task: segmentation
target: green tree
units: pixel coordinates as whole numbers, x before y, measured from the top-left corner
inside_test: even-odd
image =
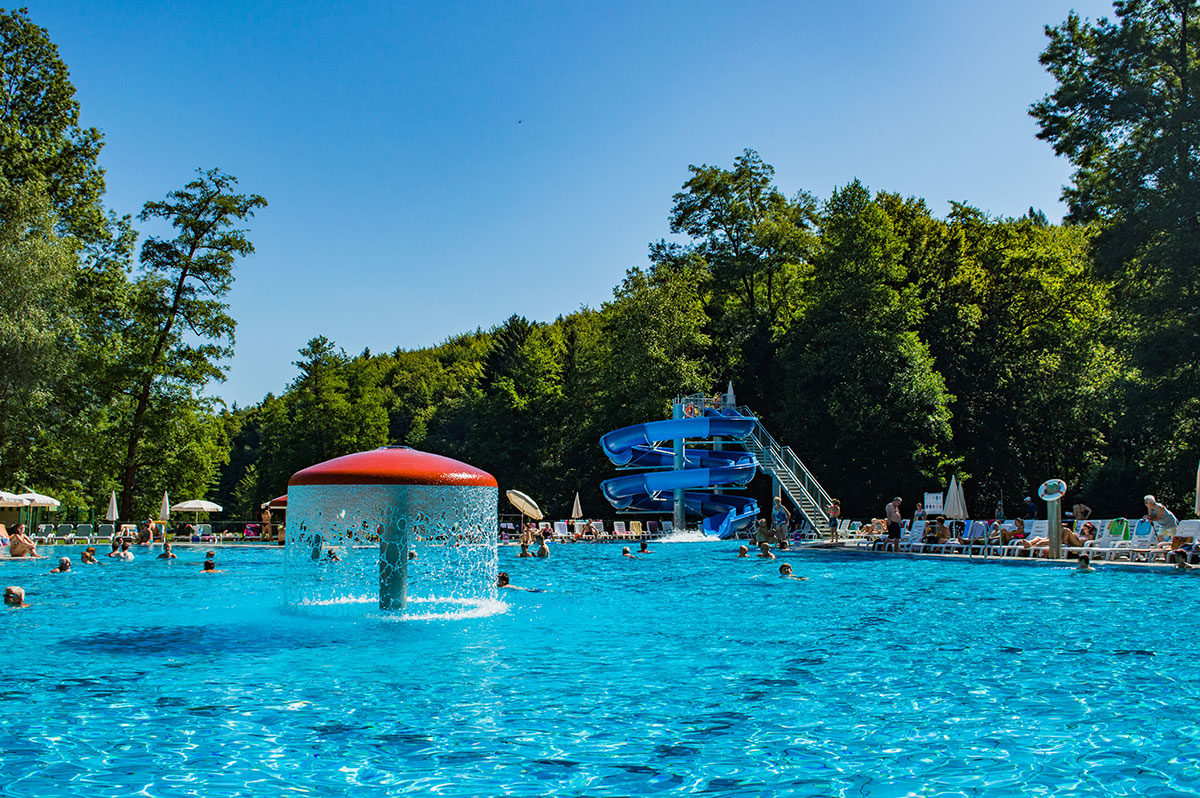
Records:
[[[97,162],[103,139],[98,129],[80,127],[79,106],[68,71],[47,31],[31,22],[26,8],[13,11],[0,11],[0,176],[12,184],[43,183],[62,230],[88,243],[107,237],[107,221],[101,203],[104,190],[104,174]]]
[[[780,368],[786,375],[779,436],[809,459],[815,472],[838,492],[846,508],[869,513],[897,491],[911,495],[941,478],[949,466],[950,396],[926,346],[915,331],[918,310],[903,290],[908,276],[902,257],[905,246],[882,202],[872,199],[866,188],[856,181],[834,192],[826,207],[822,228],[822,245],[814,260],[815,273],[812,306],[789,330]]]
[[[233,283],[236,259],[253,253],[253,246],[236,224],[252,217],[255,210],[267,204],[261,196],[233,193],[236,179],[217,170],[199,171],[199,176],[161,201],[146,203],[139,220],[163,220],[177,231],[172,239],[150,236],[143,243],[140,259],[142,270],[131,299],[130,316],[126,329],[121,432],[124,442],[121,458],[121,515],[129,519],[140,472],[150,466],[161,451],[142,452],[147,429],[197,402],[198,393],[208,381],[225,377],[219,361],[231,353],[235,324],[225,298]]]
[[[706,165],[689,167],[692,176],[675,196],[670,216],[670,232],[690,237],[687,245],[661,242],[650,246],[651,263],[697,271],[708,279],[698,284],[706,318],[706,331],[716,344],[705,356],[720,377],[734,379],[746,388],[746,399],[756,404],[773,401],[778,392],[771,366],[775,353],[778,334],[799,308],[811,270],[809,263],[816,241],[817,204],[812,195],[800,191],[790,200],[773,184],[774,169],[749,148],[735,159],[732,170]]]
[[[59,400],[64,383],[72,377],[75,363],[73,353],[80,328],[71,316],[69,300],[75,277],[75,259],[72,244],[56,235],[54,217],[48,200],[36,181],[16,186],[0,180],[0,361],[3,373],[0,379],[0,484],[26,483],[46,476],[37,463],[50,441],[69,423],[69,410]]]
[[[1062,25],[1046,28],[1049,42],[1040,60],[1057,82],[1056,88],[1030,109],[1040,126],[1039,135],[1076,166],[1072,184],[1064,192],[1072,220],[1099,224],[1094,250],[1100,275],[1113,280],[1113,296],[1128,327],[1113,330],[1118,348],[1131,354],[1134,378],[1114,393],[1119,405],[1113,412],[1120,420],[1114,454],[1126,464],[1142,463],[1144,484],[1160,483],[1156,492],[1176,498],[1175,486],[1187,484],[1200,440],[1200,409],[1193,400],[1200,390],[1200,192],[1200,6],[1192,0],[1128,0],[1114,3],[1115,19],[1089,23],[1072,13]]]

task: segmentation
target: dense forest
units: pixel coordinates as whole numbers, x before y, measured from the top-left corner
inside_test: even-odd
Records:
[[[234,341],[226,300],[237,261],[253,250],[246,224],[265,199],[236,193],[233,177],[212,169],[145,208],[138,220],[168,224],[174,238],[145,237],[135,259],[135,222],[104,211],[99,131],[82,128],[68,73],[47,34],[20,11],[0,16],[3,109],[0,117],[0,400],[0,488],[40,490],[76,507],[103,508],[110,490],[120,491],[124,517],[155,507],[164,486],[174,495],[207,495],[236,516],[283,492],[292,472],[325,458],[396,442],[466,460],[535,497],[551,515],[565,515],[577,490],[587,515],[611,515],[597,487],[614,470],[596,445],[601,434],[618,426],[665,417],[678,393],[736,391],[779,440],[793,447],[853,517],[874,514],[894,494],[916,497],[960,476],[973,512],[986,516],[1002,495],[1010,513],[1045,478],[1063,477],[1101,514],[1133,514],[1148,491],[1177,506],[1192,504],[1200,434],[1200,302],[1200,58],[1197,4],[1147,0],[1115,3],[1114,19],[1089,22],[1074,16],[1051,28],[1042,60],[1057,88],[1030,108],[1045,141],[1076,167],[1062,225],[1034,209],[1019,218],[998,218],[962,203],[941,219],[919,198],[874,190],[851,178],[826,197],[776,185],[773,168],[750,148],[725,165],[691,165],[644,265],[631,268],[608,302],[542,323],[515,316],[495,328],[469,330],[434,347],[349,355],[318,331],[297,356],[297,379],[253,406],[228,408],[211,396]]]

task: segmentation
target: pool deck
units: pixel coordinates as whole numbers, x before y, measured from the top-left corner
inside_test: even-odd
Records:
[[[979,565],[991,564],[1020,566],[1067,567],[1077,568],[1077,559],[1060,558],[1056,560],[1040,557],[994,556],[984,556],[980,554],[926,553],[880,551],[861,546],[833,543],[827,540],[805,541],[792,547],[792,551],[835,553],[867,558],[898,559],[926,559],[965,562]],[[1150,562],[1126,559],[1118,560],[1092,559],[1091,564],[1094,569],[1147,570],[1175,570],[1176,566],[1162,561]]]

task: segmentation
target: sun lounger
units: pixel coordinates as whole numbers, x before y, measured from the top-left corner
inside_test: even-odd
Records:
[[[75,527],[73,538],[76,542],[81,539],[85,542],[89,544],[93,542],[94,528],[93,524],[80,524]]]
[[[615,521],[613,525],[613,534],[618,537],[623,537],[627,535],[626,524],[622,521]]]
[[[630,530],[633,535],[640,536],[644,534],[642,522],[637,520],[633,520],[635,521],[630,522]]]
[[[673,521],[662,521],[661,527],[664,533],[671,533],[673,530]]]
[[[923,545],[921,541],[924,534],[926,524],[926,520],[914,520],[907,531],[907,535],[903,536],[899,545],[900,551],[920,552]]]
[[[72,542],[75,535],[75,525],[63,523],[58,525],[54,533],[53,538],[50,542],[63,542],[67,543]]]
[[[553,525],[554,533],[555,537],[564,538],[568,537],[570,533],[567,521],[556,521]]]
[[[115,525],[110,523],[107,523],[98,525],[96,535],[93,540],[93,543],[100,543],[98,542],[110,543],[115,532]]]

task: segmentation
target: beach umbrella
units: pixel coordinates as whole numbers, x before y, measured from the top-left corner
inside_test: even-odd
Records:
[[[527,495],[522,492],[515,490],[507,490],[506,495],[511,504],[522,513],[523,516],[527,516],[535,520],[542,520],[543,514],[536,502]]]
[[[582,512],[579,493],[576,492],[570,519],[577,519],[582,518],[583,513]]]
[[[287,504],[287,495],[285,494],[260,504],[260,509],[282,510],[286,510]]]
[[[0,491],[0,507],[24,507],[29,505],[29,501],[15,494],[4,491]]]
[[[961,484],[957,480],[955,476],[953,476],[947,492],[945,504],[943,510],[943,515],[949,518],[960,520],[965,520],[967,517],[967,509],[965,503],[965,499]]]
[[[1194,508],[1196,515],[1200,516],[1200,467],[1198,465],[1196,485],[1196,495]]]
[[[170,515],[170,505],[167,491],[164,491],[164,493],[159,513],[159,520],[165,522],[169,521]]]
[[[47,508],[52,509],[60,507],[60,502],[54,498],[33,492],[18,494],[18,498],[27,500],[27,506],[34,508]]]
[[[195,516],[194,523],[198,524],[198,517],[199,513],[204,512],[210,513],[215,512],[221,512],[223,508],[219,505],[205,500],[190,500],[170,506],[169,510],[172,512],[194,512]]]
[[[116,497],[115,491],[111,491],[110,499],[104,520],[115,522],[118,518],[117,498]]]

